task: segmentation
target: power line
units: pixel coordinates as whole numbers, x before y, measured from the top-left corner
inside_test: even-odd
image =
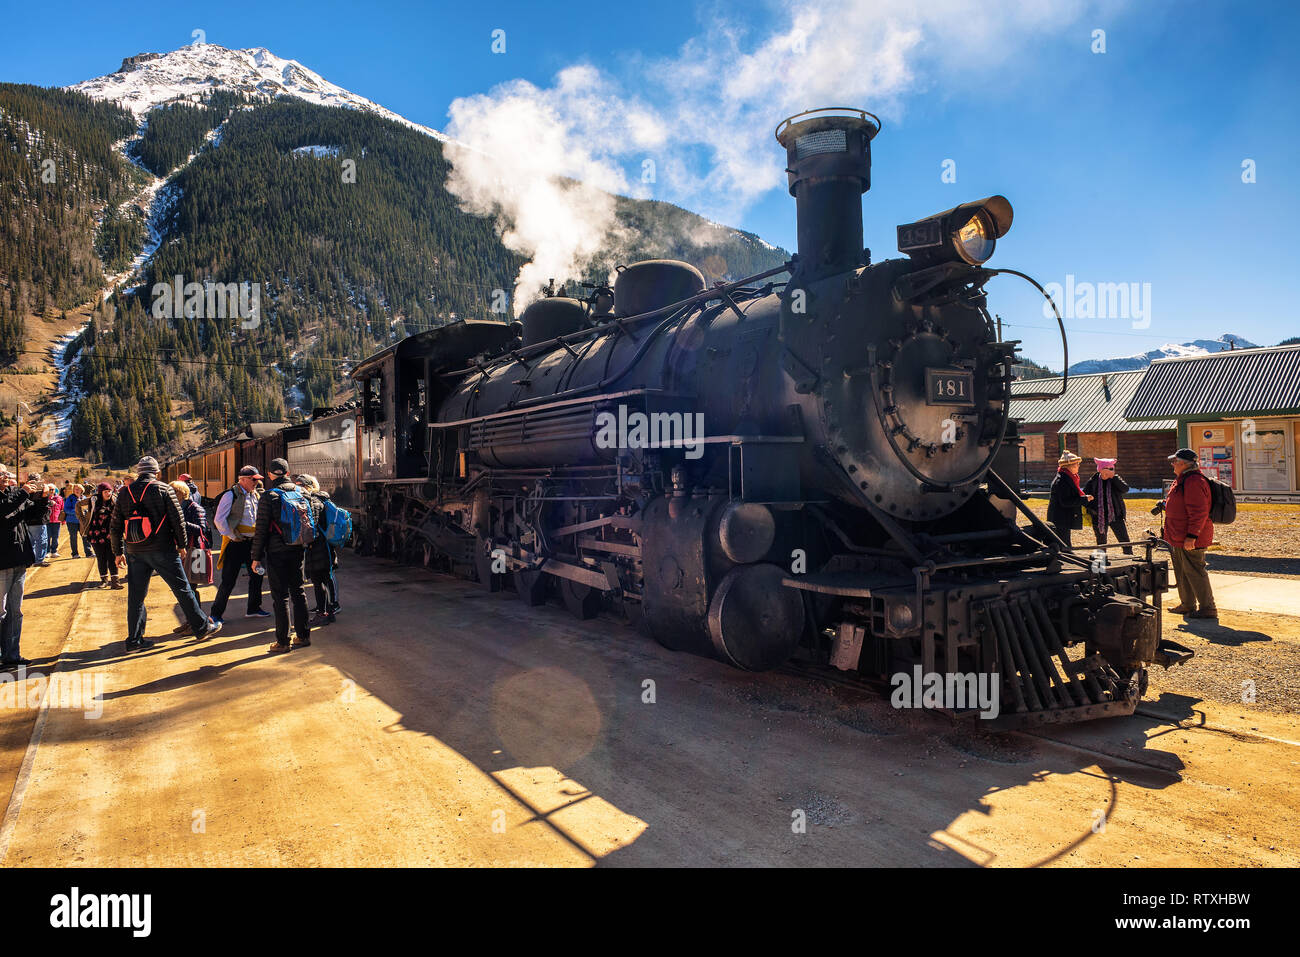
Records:
[[[251,364],[258,368],[271,369],[280,364],[290,364],[301,359],[316,361],[338,363],[355,363],[363,360],[322,356],[277,357],[270,365],[248,360],[231,360],[186,358],[158,355],[141,355],[111,354],[92,349],[82,352],[82,356],[92,356],[114,361],[132,361],[161,362],[181,364],[233,366],[247,366]],[[14,350],[19,354],[49,356],[49,350],[24,350]],[[171,348],[166,348],[159,351],[176,351]],[[0,369],[0,375],[7,374]]]

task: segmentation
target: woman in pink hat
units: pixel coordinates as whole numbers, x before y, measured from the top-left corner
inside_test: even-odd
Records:
[[[1094,458],[1096,472],[1082,488],[1089,499],[1087,506],[1092,522],[1097,544],[1106,544],[1109,530],[1114,530],[1118,542],[1130,542],[1126,521],[1126,508],[1124,497],[1130,487],[1115,471],[1117,460],[1112,458]],[[1133,555],[1132,547],[1124,546],[1124,554]]]

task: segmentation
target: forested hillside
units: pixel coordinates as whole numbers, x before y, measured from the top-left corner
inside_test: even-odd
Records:
[[[13,364],[23,346],[23,314],[70,308],[91,296],[103,282],[101,261],[95,249],[95,222],[105,208],[127,199],[136,173],[112,147],[136,129],[130,112],[75,92],[0,82],[0,363]]]
[[[97,307],[79,347],[79,366],[70,383],[82,396],[71,423],[71,451],[122,464],[180,437],[171,400],[187,399],[210,436],[248,421],[283,420],[291,410],[330,404],[350,389],[343,373],[351,364],[407,334],[460,318],[510,318],[490,311],[497,290],[511,290],[523,259],[502,245],[492,221],[463,212],[444,186],[449,169],[440,140],[376,114],[282,98],[270,102],[218,91],[199,102],[175,102],[153,109],[125,150],[142,166],[168,180],[154,208],[161,243],[136,276]],[[5,229],[6,275],[17,276],[28,305],[43,295],[54,305],[87,300],[103,281],[103,270],[120,271],[140,252],[150,226],[135,206],[121,203],[146,178],[111,150],[136,128],[130,115],[76,94],[10,87],[1,120],[14,147],[0,156],[30,199],[22,226]],[[713,279],[735,277],[780,264],[788,254],[669,204],[618,198],[618,216],[637,238],[632,247],[595,257],[586,276],[555,278],[603,280],[616,262],[662,257],[692,260]],[[155,315],[154,286],[188,281],[257,285],[261,312],[253,324],[238,317]],[[39,150],[25,140],[19,116],[84,160],[76,179],[49,188],[39,182]],[[5,343],[7,314],[0,312],[0,353]],[[94,228],[96,203],[104,221]],[[22,206],[9,194],[6,208]]]

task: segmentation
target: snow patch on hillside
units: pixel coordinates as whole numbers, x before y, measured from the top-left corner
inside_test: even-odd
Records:
[[[312,145],[298,147],[292,150],[293,155],[298,156],[309,156],[314,158],[331,157],[337,157],[340,153],[340,147],[336,146]]]

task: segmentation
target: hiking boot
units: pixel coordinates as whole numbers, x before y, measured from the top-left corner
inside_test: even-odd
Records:
[[[277,654],[287,652],[290,650],[291,646],[288,644],[282,644],[278,642],[274,642],[268,646],[267,651],[270,654]]]
[[[293,649],[311,646],[311,642],[309,638],[296,638],[291,641],[289,647]]]
[[[1218,620],[1217,608],[1211,608],[1207,609],[1203,608],[1187,615],[1187,617],[1197,619],[1211,619]]]
[[[154,642],[144,639],[133,642],[128,640],[125,645],[127,651],[145,650],[154,647]]]
[[[1180,604],[1168,608],[1168,612],[1181,615],[1190,615],[1194,613],[1194,608]]]
[[[115,590],[120,590],[124,587],[120,581],[118,577],[112,577],[110,587]]]

